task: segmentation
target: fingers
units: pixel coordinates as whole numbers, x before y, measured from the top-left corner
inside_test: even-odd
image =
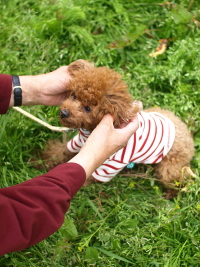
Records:
[[[138,129],[139,125],[138,119],[137,115],[134,116],[128,124],[127,123],[122,125],[120,129],[115,129],[113,125],[113,121],[114,121],[113,117],[109,114],[106,114],[101,121],[99,125],[104,125],[106,124],[110,126],[112,130],[117,130],[115,131],[121,132],[125,134],[130,135],[132,134]]]

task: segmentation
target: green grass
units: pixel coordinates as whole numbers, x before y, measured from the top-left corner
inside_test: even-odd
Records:
[[[156,106],[171,109],[187,123],[194,136],[196,151],[192,164],[192,169],[199,177],[200,169],[200,76],[199,61],[200,28],[195,24],[194,19],[200,21],[200,5],[198,1],[186,0],[172,2],[173,8],[161,1],[96,0],[48,0],[44,1],[34,0],[0,0],[0,73],[27,75],[47,72],[80,58],[87,59],[94,62],[96,66],[106,65],[122,73],[134,97],[143,101],[144,107]],[[36,267],[89,266],[120,266],[158,267],[200,266],[200,232],[199,227],[200,213],[199,178],[194,179],[193,183],[187,185],[186,192],[181,192],[172,202],[162,199],[162,187],[155,181],[152,167],[137,166],[129,176],[119,176],[107,184],[97,184],[81,189],[73,199],[64,224],[59,231],[40,243],[26,250],[6,255],[0,259],[0,266],[32,266]],[[42,173],[30,167],[27,163],[33,152],[42,148],[48,138],[62,138],[62,134],[52,132],[11,109],[8,114],[0,117],[0,152],[1,188],[20,183]],[[49,122],[53,125],[58,125],[58,107],[39,107],[24,108],[33,114]],[[158,41],[164,38],[169,39],[167,52],[155,58],[148,57],[159,45]]]

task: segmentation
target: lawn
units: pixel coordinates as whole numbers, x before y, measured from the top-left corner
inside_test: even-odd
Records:
[[[200,82],[200,5],[199,1],[187,0],[169,2],[165,1],[106,0],[0,0],[0,73],[23,75],[37,74],[51,71],[80,58],[92,61],[97,66],[105,65],[116,70],[122,74],[134,98],[143,101],[144,108],[158,106],[172,110],[186,122],[194,137],[196,151],[191,168],[196,175],[172,202],[162,197],[162,189],[155,179],[153,167],[140,165],[136,166],[131,170],[124,172],[107,184],[98,183],[80,190],[73,200],[62,227],[50,237],[36,245],[23,251],[7,254],[0,258],[0,266],[26,267],[101,266],[115,267],[119,266],[158,267],[200,266],[200,190]],[[63,134],[54,132],[22,115],[11,108],[6,115],[0,117],[0,171],[1,175],[0,186],[5,187],[20,183],[44,172],[36,170],[27,163],[34,151],[41,149],[47,139],[62,138]],[[58,126],[58,107],[51,107],[36,106],[22,108],[50,124]],[[161,54],[154,57],[150,56],[161,44],[161,39],[167,39],[167,49]]]

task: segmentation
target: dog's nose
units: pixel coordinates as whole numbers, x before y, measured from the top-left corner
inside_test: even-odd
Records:
[[[63,109],[60,111],[60,115],[62,119],[67,118],[71,115],[70,114],[68,110],[67,109]]]

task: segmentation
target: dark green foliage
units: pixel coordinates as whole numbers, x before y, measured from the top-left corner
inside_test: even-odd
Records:
[[[200,6],[199,1],[188,0],[168,2],[161,1],[99,0],[48,0],[44,1],[32,0],[0,0],[0,73],[28,75],[47,72],[81,58],[93,61],[96,66],[106,65],[120,72],[127,83],[134,98],[141,100],[145,108],[152,106],[158,106],[172,110],[186,122],[194,135],[196,153],[192,163],[192,169],[199,177],[200,167],[200,70],[199,66],[200,60],[199,52],[200,44],[199,12]],[[188,184],[185,192],[181,192],[174,201],[167,201],[162,198],[162,190],[154,179],[152,167],[145,168],[138,166],[139,174],[126,177],[122,175],[114,179],[108,184],[96,184],[80,190],[73,200],[65,222],[60,230],[46,240],[37,245],[22,252],[6,255],[0,259],[0,266],[39,266],[43,267],[84,266],[135,266],[146,267],[161,266],[169,267],[188,266],[199,266],[200,233],[199,228],[200,213],[199,178],[194,178],[194,184]],[[52,132],[11,109],[8,114],[0,117],[0,153],[1,187],[20,183],[42,173],[30,167],[28,163],[30,157],[43,146],[47,139],[62,138],[62,134]],[[23,108],[52,125],[59,125],[57,107],[38,107]],[[148,56],[159,46],[159,39],[168,39],[168,46],[166,52],[154,58]]]

